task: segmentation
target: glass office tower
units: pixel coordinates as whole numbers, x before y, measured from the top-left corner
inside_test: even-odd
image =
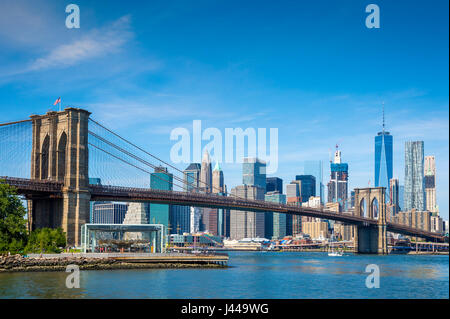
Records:
[[[325,201],[324,191],[323,176],[323,162],[319,160],[315,161],[305,161],[304,164],[304,172],[303,170],[304,175],[310,175],[314,176],[316,181],[315,196],[320,196],[322,205]]]
[[[388,132],[384,131],[384,126],[383,131],[378,133],[378,134],[375,138],[375,187],[386,187],[386,196],[385,198],[387,202],[390,198],[389,194],[390,190],[389,183],[393,176],[393,136]]]
[[[426,209],[425,200],[424,168],[424,141],[409,141],[405,143],[405,174],[404,197],[404,205],[403,209],[405,212],[414,208],[419,211],[423,211]]]
[[[314,176],[312,175],[296,175],[296,181],[301,181],[300,186],[300,201],[303,202],[308,202],[309,198],[312,196],[316,196],[316,180]]]
[[[257,186],[263,189],[265,193],[266,187],[266,163],[256,158],[244,158],[243,167],[243,184],[248,185]]]
[[[278,191],[279,193],[283,193],[283,182],[281,178],[275,177],[267,177],[266,180],[266,193],[269,192]]]
[[[199,187],[200,183],[199,182],[200,178],[201,164],[197,163],[191,163],[184,171],[184,183],[185,191],[189,192],[192,191],[196,191]]]
[[[265,229],[265,237],[269,239],[281,239],[286,236],[286,214],[273,212],[266,212]],[[286,204],[286,195],[281,194],[277,191],[273,191],[265,194],[265,201],[274,202],[279,203]]]
[[[155,172],[150,174],[150,188],[160,190],[173,190],[173,175],[167,172],[167,168],[163,167],[156,167]],[[158,204],[150,203],[150,212],[148,220],[150,224],[162,224],[165,226],[164,229],[168,230],[169,224],[169,219],[170,205],[166,204]],[[170,228],[173,228],[173,225],[170,225]]]

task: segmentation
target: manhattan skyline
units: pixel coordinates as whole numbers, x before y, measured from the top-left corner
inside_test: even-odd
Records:
[[[81,12],[81,29],[69,31],[64,25],[65,5],[46,1],[3,1],[0,5],[0,114],[1,122],[25,118],[33,113],[40,114],[48,110],[56,98],[61,97],[63,106],[72,105],[89,109],[94,118],[167,160],[173,142],[169,138],[172,129],[183,126],[192,132],[192,120],[202,120],[203,128],[275,127],[279,129],[279,159],[278,172],[269,176],[281,177],[286,184],[302,173],[304,160],[323,160],[323,184],[329,181],[329,157],[338,143],[344,162],[349,163],[349,188],[374,186],[374,136],[381,130],[383,101],[385,105],[386,130],[394,137],[393,175],[404,186],[404,154],[406,141],[424,141],[424,155],[435,155],[437,203],[442,217],[448,220],[448,132],[448,2],[439,0],[430,4],[419,2],[377,2],[381,10],[381,29],[369,30],[364,25],[366,3],[361,1],[337,3],[330,1],[320,5],[287,1],[280,7],[263,0],[257,7],[248,4],[235,11],[239,3],[231,1],[211,3],[203,1],[190,3],[174,2],[169,5],[160,2],[124,7],[103,0],[93,4],[78,0]],[[222,164],[227,189],[242,184],[242,164]],[[176,166],[184,171],[189,163],[181,163]],[[84,50],[72,52],[75,44]]]

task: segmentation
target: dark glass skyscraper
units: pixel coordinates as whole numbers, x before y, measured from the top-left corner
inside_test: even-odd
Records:
[[[385,131],[384,116],[384,107],[383,110],[383,127],[381,132],[379,132],[375,139],[375,187],[386,187],[386,203],[389,199],[390,186],[389,183],[393,176],[393,136],[389,132]]]
[[[278,191],[281,195],[283,192],[283,182],[281,178],[275,177],[267,177],[266,180],[266,193],[269,192]]]
[[[171,205],[169,213],[169,221],[171,225],[170,234],[181,234],[190,232],[190,207],[188,206]]]
[[[296,175],[296,179],[297,181],[301,181],[300,188],[300,194],[301,202],[307,202],[311,196],[316,196],[316,180],[314,176],[310,175]]]
[[[166,167],[156,167],[154,173],[150,173],[150,188],[160,190],[173,190],[173,174],[169,173]],[[150,224],[162,224],[165,226],[165,230],[169,228],[169,217],[170,205],[162,204],[150,203],[150,212],[148,220]],[[173,225],[171,223],[170,227],[171,229]]]
[[[243,167],[243,185],[253,185],[262,188],[265,192],[266,188],[266,163],[256,158],[244,158]]]

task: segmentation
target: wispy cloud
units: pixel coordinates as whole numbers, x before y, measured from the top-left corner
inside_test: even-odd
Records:
[[[449,125],[448,118],[428,118],[426,119],[420,119],[412,121],[405,121],[397,125],[393,124],[391,131],[395,133],[397,136],[401,136],[403,140],[417,139],[424,140],[447,141],[449,140]]]
[[[42,56],[33,58],[26,63],[23,59],[19,59],[15,62],[7,66],[2,66],[1,75],[2,82],[7,82],[22,79],[24,75],[29,78],[30,74],[36,74],[41,71],[45,71],[57,69],[62,69],[74,66],[80,67],[84,62],[95,61],[106,56],[113,56],[121,50],[134,36],[130,25],[131,19],[129,15],[125,15],[113,22],[103,27],[91,30],[75,39],[61,43],[50,41],[57,44],[51,47],[43,48],[48,52],[38,53],[42,50],[29,50],[28,55],[35,56],[39,54]],[[45,30],[45,24],[39,28]],[[110,67],[114,70],[114,65]],[[59,39],[64,37],[60,35]]]
[[[31,71],[54,67],[67,67],[88,59],[102,56],[120,49],[126,42],[132,38],[133,34],[129,29],[130,17],[127,15],[122,17],[110,25],[100,29],[92,31],[81,39],[70,43],[61,45],[52,50],[49,54],[35,60],[27,70]]]

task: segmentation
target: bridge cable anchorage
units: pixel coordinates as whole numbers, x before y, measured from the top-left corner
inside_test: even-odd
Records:
[[[111,130],[107,128],[103,125],[96,121],[91,118],[89,118],[89,120],[120,139],[126,143],[134,147],[144,153],[150,156],[160,162],[166,165],[183,174],[184,177],[184,172],[176,167],[154,155],[148,152],[147,151],[119,135]],[[208,184],[207,183],[202,181],[198,178],[197,177],[194,181],[194,182],[198,182],[199,184],[203,184],[206,186],[210,186],[212,190],[213,188],[222,192],[223,190]],[[188,184],[186,185],[191,186],[198,191],[200,190],[200,187],[197,187],[193,186],[193,181],[192,183],[186,182],[183,179],[183,183]],[[226,192],[224,192],[225,196],[229,195],[236,198],[240,198],[245,199],[245,198],[237,196],[237,195],[229,193],[227,190]]]
[[[92,146],[97,149],[119,160],[131,166],[135,167],[135,168],[144,172],[150,175],[152,173],[148,171],[129,162],[105,150],[100,147],[96,146],[89,142],[88,145]],[[155,175],[154,176],[161,180],[172,184],[183,189],[183,186],[176,184],[173,181],[171,182],[168,180],[162,178],[162,177]]]

